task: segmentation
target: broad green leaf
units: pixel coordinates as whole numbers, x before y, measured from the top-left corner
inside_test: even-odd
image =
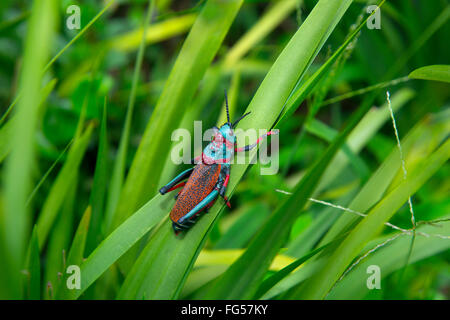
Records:
[[[432,66],[427,66],[419,68],[411,72],[408,76],[410,78],[416,79],[429,80],[445,82],[450,83],[450,65],[430,65]]]

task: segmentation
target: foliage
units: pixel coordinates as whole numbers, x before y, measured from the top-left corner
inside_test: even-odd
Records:
[[[449,227],[449,164],[450,149],[449,72],[448,22],[450,6],[444,2],[379,1],[382,16],[381,29],[368,29],[366,22],[377,16],[366,12],[367,1],[338,0],[218,1],[84,1],[81,7],[81,29],[70,30],[67,25],[69,1],[39,0],[7,2],[0,4],[0,112],[0,298],[45,299],[448,299]],[[172,132],[179,127],[194,133],[193,122],[201,119],[203,129],[222,124],[225,118],[223,92],[227,88],[232,119],[248,111],[252,113],[239,124],[240,129],[279,129],[280,147],[271,153],[279,158],[279,171],[273,175],[260,175],[264,164],[233,164],[227,194],[233,206],[230,211],[221,199],[188,232],[175,236],[168,214],[175,201],[171,195],[162,196],[156,191],[185,167],[171,162]],[[369,290],[366,285],[368,265],[381,266],[381,290]],[[80,266],[82,288],[73,290],[66,287],[68,265]],[[239,147],[245,143],[237,136]]]

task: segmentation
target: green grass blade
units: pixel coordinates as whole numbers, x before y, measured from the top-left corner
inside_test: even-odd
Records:
[[[238,118],[235,115],[237,107],[237,101],[241,79],[241,74],[239,70],[236,70],[231,79],[230,86],[227,90],[227,95],[229,110],[229,115],[230,119]],[[223,123],[227,122],[227,116],[226,112],[225,101],[222,107],[218,118],[217,125],[219,128]]]
[[[380,267],[381,273],[381,277],[384,278],[393,272],[402,268],[404,265],[405,255],[400,253],[407,253],[411,242],[411,237],[407,236],[402,236],[387,246],[381,248],[369,256],[359,264],[339,282],[326,298],[329,299],[363,299],[370,291],[367,287],[366,283],[367,277],[367,267],[371,265],[376,265]],[[414,249],[411,255],[409,263],[412,264],[423,259],[427,258],[450,249],[450,241],[434,236],[427,237],[421,236],[417,236],[414,245]],[[431,235],[436,234],[450,235],[450,223],[443,223],[439,229],[434,226],[422,226],[416,230]],[[376,240],[367,245],[363,252],[366,252],[391,236],[389,235]],[[382,289],[387,290],[382,285]]]
[[[248,243],[252,236],[256,233],[267,218],[270,214],[270,211],[267,206],[260,203],[255,203],[249,207],[228,230],[220,237],[219,241],[215,244],[214,249],[242,248]],[[242,232],[245,228],[246,232]]]
[[[320,1],[277,59],[259,88],[246,111],[252,111],[252,116],[245,119],[240,123],[240,128],[270,128],[276,119],[299,78],[304,74],[310,63],[352,1],[340,1],[336,2]],[[181,237],[176,238],[169,223],[164,223],[153,235],[126,279],[119,294],[119,298],[140,298],[145,295],[146,299],[169,299],[176,298],[183,285],[187,275],[193,264],[213,222],[223,206],[217,204],[211,209],[209,214],[204,216],[196,224],[194,228]],[[236,164],[232,167],[228,195],[232,192],[248,166]],[[250,157],[255,156],[255,151],[250,153]],[[331,18],[324,20],[324,15]]]
[[[159,178],[169,151],[170,144],[167,139],[173,130],[177,128],[181,119],[180,116],[188,106],[203,75],[214,57],[243,1],[237,0],[224,2],[215,0],[209,0],[205,5],[196,20],[187,38],[171,72],[142,138],[123,188],[113,223],[113,227],[118,225],[141,205],[154,195],[158,187]]]
[[[146,45],[165,41],[166,40],[180,35],[186,32],[191,26],[195,20],[196,15],[188,14],[179,17],[175,17],[164,21],[152,24],[148,29],[146,33]],[[143,30],[135,30],[119,36],[111,40],[105,41],[99,44],[99,51],[105,51],[109,49],[123,52],[127,52],[138,49],[139,45],[141,42]],[[58,93],[63,96],[70,94],[74,88],[74,87],[82,78],[89,69],[93,62],[94,58],[90,58],[78,67],[71,75],[67,76],[59,88]]]
[[[48,71],[58,58],[84,34],[104,13],[114,2],[116,0],[112,0],[92,19],[86,25],[86,26],[81,29],[79,33],[66,44],[45,66],[42,72],[44,73]],[[0,126],[11,111],[12,109],[21,97],[21,93],[20,90],[16,97],[0,120]]]
[[[186,14],[184,15],[172,18],[156,23],[150,27],[149,26],[148,32],[145,32],[145,27],[124,34],[114,38],[113,40],[108,41],[106,45],[113,49],[125,52],[129,52],[138,49],[143,40],[146,45],[159,42],[186,32],[193,24],[196,18],[196,14]]]
[[[268,10],[261,19],[260,22],[256,23],[252,28],[241,37],[220,62],[208,69],[202,81],[203,84],[202,89],[189,108],[184,114],[179,127],[190,130],[192,135],[192,127],[193,121],[197,119],[212,96],[216,95],[221,78],[227,74],[227,71],[231,71],[232,75],[230,88],[228,88],[229,109],[230,117],[234,119],[234,114],[237,107],[235,100],[237,99],[241,78],[242,58],[265,37],[279,25],[283,20],[293,9],[291,0],[285,0],[279,2]],[[163,184],[175,174],[175,166],[169,156],[167,157],[163,172],[161,175],[160,184]],[[220,125],[226,121],[226,113],[225,108],[222,107],[218,123]]]
[[[1,126],[11,112],[14,107],[17,103],[20,97],[18,96],[16,96],[16,97],[11,103],[8,107],[7,109],[3,115],[0,119],[0,126]]]
[[[196,299],[195,296],[191,296],[194,294],[197,294],[210,284],[215,279],[227,269],[228,265],[214,265],[207,267],[195,268],[190,272],[185,284],[180,294],[180,299]]]
[[[61,211],[58,215],[50,234],[46,251],[44,284],[49,285],[57,291],[61,285],[62,279],[67,266],[66,260],[73,235],[75,215],[74,214],[77,187],[79,182],[79,177],[76,177],[70,188],[62,206]],[[57,295],[57,292],[53,292],[53,296],[50,297],[47,292],[45,298],[52,299]]]
[[[117,228],[103,241],[97,247],[81,265],[81,290],[71,290],[66,298],[71,299],[76,299],[114,263],[151,229],[167,215],[167,211],[161,208],[174,203],[171,199],[166,199],[161,196],[156,196],[132,215],[123,223]]]
[[[259,233],[255,236],[244,255],[229,268],[210,291],[206,294],[205,298],[210,299],[240,299],[251,298],[255,293],[257,289],[257,284],[263,277],[271,261],[278,251],[283,243],[293,223],[303,208],[316,187],[321,176],[334,155],[342,145],[350,131],[354,128],[363,115],[366,110],[363,105],[353,117],[347,126],[332,143],[323,155],[305,175],[296,186],[291,196],[284,202],[280,206],[265,224]]]
[[[390,118],[389,117],[389,111],[387,103],[385,103],[379,108],[370,110],[367,114],[349,136],[347,144],[350,150],[354,154],[358,154],[370,140]],[[319,184],[318,190],[322,190],[335,180],[345,167],[349,161],[348,156],[342,151],[340,151],[331,162]],[[403,88],[394,94],[392,100],[392,107],[394,111],[398,111],[408,103],[415,95],[414,91],[408,88]]]
[[[73,142],[73,138],[66,146],[49,168],[36,185],[31,193],[28,198],[26,204],[29,205],[37,192],[40,188],[49,175],[53,170],[69,149]]]
[[[86,245],[86,241],[90,222],[91,221],[92,207],[88,206],[83,215],[76,232],[68,255],[67,262],[68,265],[75,264],[81,265],[83,261],[84,253]]]
[[[60,56],[82,36],[83,36],[90,27],[103,15],[114,2],[116,0],[110,0],[100,12],[93,18],[78,32],[76,36],[69,41],[55,56],[48,62],[44,69],[44,72],[48,71],[49,69]]]
[[[408,60],[412,58],[423,45],[432,37],[434,33],[442,27],[447,22],[450,17],[450,5],[447,5],[442,11],[424,31],[423,31],[417,38],[415,34],[415,40],[413,44],[406,50],[404,55],[400,56],[400,59],[397,60],[395,64],[390,70],[387,74],[384,80],[391,78],[403,68],[406,64]]]
[[[289,15],[299,4],[297,0],[284,0],[282,1],[277,1],[258,21],[228,52],[223,62],[225,67],[229,67],[236,64],[255,44],[265,37]]]
[[[450,65],[430,65],[432,66],[427,66],[419,68],[411,72],[408,76],[410,78],[416,79],[429,80],[445,82],[450,83]]]
[[[363,88],[356,90],[328,99],[324,101],[323,102],[321,106],[323,106],[331,104],[360,95],[379,89],[394,86],[411,80],[406,76],[403,77],[397,78],[392,80],[379,83]]]
[[[121,191],[125,174],[126,165],[126,161],[132,118],[136,96],[136,89],[138,84],[145,48],[145,41],[148,27],[150,25],[153,14],[155,1],[151,0],[149,6],[146,18],[144,24],[144,28],[141,41],[137,55],[133,76],[131,91],[129,97],[127,111],[124,126],[120,140],[116,158],[113,169],[110,184],[108,190],[107,202],[105,215],[104,226],[105,232],[109,232]]]
[[[419,159],[422,161],[428,157],[433,149],[437,147],[445,138],[450,126],[448,114],[440,113],[431,117],[427,117],[417,124],[405,137],[401,142],[403,152],[406,156],[406,161],[410,163],[413,155],[420,155]],[[383,162],[378,169],[374,172],[369,180],[354,198],[348,207],[353,210],[360,212],[365,212],[378,202],[387,191],[400,167],[400,155],[396,146]],[[324,243],[344,232],[360,218],[348,215],[343,215],[333,226],[321,242]],[[432,139],[426,140],[420,137],[433,137]],[[417,149],[417,153],[412,152]]]
[[[332,128],[320,121],[313,118],[307,122],[304,127],[307,132],[320,138],[330,143],[338,134],[336,130]],[[342,148],[342,153],[346,156],[348,160],[359,173],[361,177],[361,180],[366,180],[366,178],[369,174],[369,169],[361,157],[354,153],[347,144],[344,144]],[[334,171],[339,173],[339,170]],[[333,166],[329,166],[330,168]]]
[[[446,132],[448,132],[448,115],[442,114],[438,114],[432,117],[427,117],[411,130],[401,143],[404,154],[407,155],[406,162],[411,163],[410,153],[420,156],[421,161],[425,161],[434,148],[438,146],[446,136]],[[400,160],[398,152],[398,148],[394,146],[390,155],[387,157],[378,170],[373,173],[370,179],[353,199],[347,207],[358,212],[365,212],[381,199],[386,192],[400,166]],[[295,272],[284,279],[267,293],[262,297],[265,299],[270,299],[292,288],[310,277],[324,266],[327,262],[327,256],[313,261],[308,261],[303,268]],[[319,242],[318,246],[321,246],[349,231],[360,218],[351,214],[339,212],[342,216],[336,221],[323,239]],[[334,244],[327,253],[332,252],[336,249]],[[288,249],[287,254],[292,252]]]
[[[313,249],[338,219],[342,212],[336,212],[335,209],[329,207],[325,207],[318,214],[310,226],[291,241],[285,253],[290,256],[299,258],[301,257]],[[340,201],[334,202],[338,205],[346,206],[351,198],[354,196],[354,192],[350,192],[338,200]]]
[[[289,274],[301,265],[321,251],[332,243],[327,244],[312,250],[303,256],[284,268],[263,281],[258,288],[255,294],[255,299],[259,298],[270,289]]]
[[[424,164],[409,174],[406,180],[379,202],[357,226],[352,231],[349,235],[333,253],[324,267],[312,278],[307,281],[304,286],[292,294],[292,296],[304,299],[323,299],[343,272],[348,265],[357,255],[363,248],[365,244],[383,228],[384,224],[407,200],[425,182],[447,161],[450,156],[450,140],[447,140],[443,145],[428,158]]]
[[[3,125],[0,129],[0,164],[10,152],[12,148],[12,137],[14,128],[17,124],[18,118],[16,114],[9,119],[7,123]],[[38,107],[38,116],[43,113],[46,101],[48,97],[53,90],[56,83],[56,78],[47,83],[45,87],[41,90],[39,102]],[[10,107],[11,109],[14,105],[14,102]]]
[[[29,245],[28,249],[26,266],[24,272],[24,291],[23,298],[31,300],[40,300],[41,283],[40,278],[41,274],[40,257],[39,246],[37,232],[36,228],[34,228],[32,234]]]
[[[20,78],[19,91],[23,92],[23,97],[17,102],[16,111],[17,121],[13,128],[10,142],[12,149],[7,160],[3,174],[4,180],[4,198],[0,237],[5,246],[7,256],[0,259],[9,265],[10,269],[7,280],[8,284],[0,284],[9,290],[11,297],[18,297],[20,292],[19,275],[17,271],[22,267],[29,235],[30,221],[30,213],[26,205],[26,200],[31,190],[32,182],[31,171],[35,161],[34,148],[34,138],[39,116],[38,108],[43,70],[51,46],[55,24],[57,18],[56,1],[48,0],[44,1],[34,1],[31,15],[28,21],[28,27],[24,45],[25,50]]]
[[[103,219],[105,196],[107,189],[109,163],[108,158],[108,148],[109,150],[107,134],[107,107],[106,96],[105,98],[102,119],[100,127],[99,142],[93,185],[90,198],[90,204],[92,208],[92,217],[91,222],[89,225],[89,230],[86,247],[87,247],[87,252],[91,252],[95,247],[103,238],[103,233],[101,228],[101,224]]]
[[[375,11],[365,19],[351,34],[329,59],[309,78],[300,86],[296,89],[290,97],[278,121],[280,121],[285,117],[291,115],[299,105],[320,81],[327,74],[332,70],[334,64],[341,56],[345,51],[347,47],[356,37],[360,33],[361,29],[365,26],[367,21],[375,12]],[[386,0],[382,0],[379,5],[380,8]]]
[[[68,157],[58,176],[52,186],[43,206],[37,222],[37,228],[39,236],[40,246],[41,250],[46,240],[49,232],[53,224],[66,196],[70,186],[73,182],[89,142],[93,128],[90,124],[80,138],[75,141],[69,152]]]
[[[82,264],[85,250],[86,248],[86,242],[88,235],[89,226],[91,221],[91,217],[92,211],[91,206],[88,206],[83,215],[73,239],[67,258],[66,269],[68,266],[75,265],[79,266]],[[66,285],[66,281],[69,275],[64,272],[63,280],[60,284],[60,286],[55,294],[57,297],[62,298],[66,295],[68,290]],[[83,274],[80,275],[83,276]]]

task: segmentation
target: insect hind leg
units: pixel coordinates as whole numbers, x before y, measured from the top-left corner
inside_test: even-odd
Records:
[[[178,220],[176,224],[183,225],[186,223],[192,224],[195,223],[195,216],[200,212],[204,210],[211,202],[215,201],[216,198],[218,194],[218,191],[214,189],[212,192],[199,203],[189,212]]]
[[[166,185],[162,187],[159,191],[161,195],[163,195],[170,191],[171,191],[179,187],[185,186],[184,185],[184,183],[178,183],[181,182],[183,180],[187,179],[191,174],[194,169],[195,168],[191,168],[184,171],[177,176],[171,181]]]
[[[182,231],[189,229],[190,226],[187,225],[174,222],[172,222],[172,227],[175,233],[177,234]]]

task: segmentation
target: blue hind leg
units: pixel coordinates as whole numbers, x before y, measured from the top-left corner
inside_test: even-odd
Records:
[[[159,191],[162,195],[163,195],[171,190],[176,184],[185,179],[189,177],[194,169],[195,168],[191,168],[184,171],[177,176],[166,185],[162,187]]]
[[[214,189],[212,192],[201,201],[189,212],[177,221],[177,225],[183,228],[189,228],[191,224],[195,223],[190,219],[194,216],[194,215],[198,213],[211,203],[211,202],[215,200],[218,195],[218,190]]]

